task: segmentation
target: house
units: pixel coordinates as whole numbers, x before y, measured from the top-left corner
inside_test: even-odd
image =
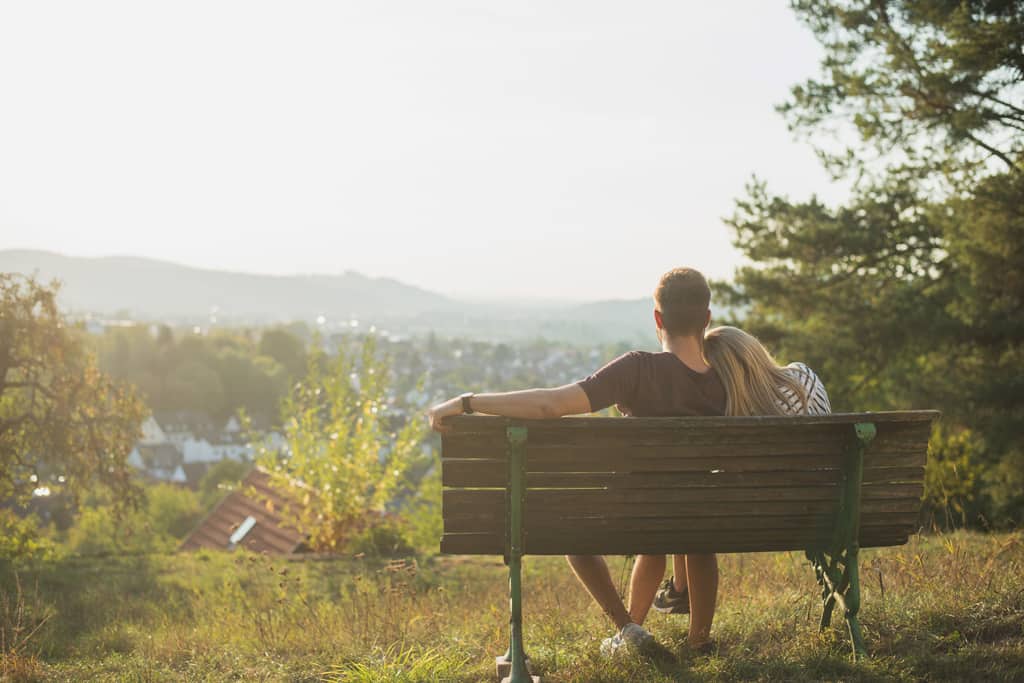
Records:
[[[229,438],[235,439],[240,437],[242,432],[241,425],[237,417],[232,416],[227,421],[222,431],[225,436]]]
[[[178,465],[170,474],[167,480],[176,484],[188,484],[188,477],[182,465]]]
[[[248,444],[226,443],[212,443],[206,439],[189,437],[184,441],[182,449],[184,463],[214,463],[226,459],[245,461],[252,458],[252,449]]]
[[[145,463],[142,458],[138,446],[131,451],[127,460],[127,463],[137,469],[145,469],[146,467]]]
[[[153,415],[149,415],[141,425],[141,438],[129,455],[127,462],[137,469],[141,470],[149,477],[158,481],[165,481],[177,483],[186,483],[186,474],[182,468],[183,460],[181,450],[169,439],[167,434]]]
[[[187,485],[195,490],[210,466],[227,459],[242,462],[252,462],[254,449],[246,440],[240,421],[233,417],[226,421],[221,431],[194,431],[194,427],[200,430],[211,425],[207,419],[194,413],[181,412],[163,416],[170,421],[162,423],[154,416],[147,417],[142,426],[142,437],[129,456],[128,463],[141,471],[150,479]],[[284,448],[284,441],[280,434],[271,433],[271,448]]]
[[[230,443],[218,443],[212,445],[214,452],[218,454],[220,460],[227,459],[242,461],[252,460],[253,450],[248,444]]]
[[[294,503],[270,486],[270,475],[258,467],[250,471],[239,488],[225,497],[182,543],[179,549],[185,551],[203,548],[230,550],[240,547],[256,552],[265,552],[278,555],[289,555],[309,552],[308,535],[301,532],[284,519]]]
[[[205,439],[189,436],[183,441],[182,448],[183,459],[185,463],[196,463],[200,462],[211,463],[220,461],[222,459],[220,454],[216,452],[211,443]]]
[[[197,435],[206,436],[211,436],[216,432],[211,421],[203,414],[192,411],[178,411],[165,413],[157,416],[156,420],[162,427],[167,439],[180,450],[184,451],[184,443],[189,439],[197,438]]]
[[[168,428],[165,432],[170,443],[174,445],[180,450],[184,451],[184,443],[189,439],[194,438],[192,432],[186,428],[179,426],[173,426]]]
[[[169,443],[169,439],[154,417],[151,414],[143,423],[141,427],[142,435],[139,444],[146,446],[154,446]]]
[[[185,479],[184,471],[180,471],[183,463],[182,454],[171,443],[163,443],[156,445],[146,445],[141,442],[130,453],[127,462],[134,467],[143,471],[157,480],[183,483]]]

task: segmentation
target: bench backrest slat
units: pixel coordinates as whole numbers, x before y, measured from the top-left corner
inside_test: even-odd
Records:
[[[545,421],[512,421],[502,418],[470,417],[453,419],[453,432],[443,437],[442,464],[444,524],[443,553],[503,553],[508,472],[506,428],[510,423],[527,425],[525,516],[525,551],[530,554],[675,552],[730,551],[800,549],[824,542],[831,532],[838,505],[843,459],[853,440],[853,423],[873,422],[878,433],[864,457],[860,538],[863,546],[900,544],[914,530],[922,492],[923,468],[934,411],[911,411],[793,418],[573,418]]]

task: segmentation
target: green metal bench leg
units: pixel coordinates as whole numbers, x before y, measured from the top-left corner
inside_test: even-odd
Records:
[[[524,427],[508,427],[507,432],[509,471],[509,491],[507,508],[506,545],[510,578],[510,645],[506,656],[510,659],[511,664],[507,681],[511,683],[530,683],[537,680],[528,673],[523,643],[522,622],[522,607],[521,560],[523,552],[523,514],[525,490],[525,462],[524,454],[528,430]]]
[[[864,451],[876,435],[875,425],[868,423],[857,423],[855,427],[856,441],[849,451],[843,465],[843,482],[839,509],[834,527],[832,544],[828,551],[809,550],[806,555],[813,565],[817,579],[822,588],[823,610],[819,627],[822,632],[829,627],[834,608],[838,603],[843,609],[851,640],[854,660],[867,654],[858,617],[860,607],[859,554],[859,524]]]
[[[510,683],[529,683],[531,679],[527,670],[523,645],[521,605],[521,561],[519,557],[511,557],[509,562],[510,576],[510,607],[511,611],[509,656],[511,663],[509,678]]]
[[[845,615],[852,643],[854,660],[867,654],[858,618],[860,603],[860,592],[858,559],[859,547],[855,544],[847,552],[847,564],[845,573],[849,584],[844,594],[845,610]]]

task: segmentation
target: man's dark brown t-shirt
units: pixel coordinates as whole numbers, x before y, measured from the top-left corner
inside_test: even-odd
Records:
[[[702,416],[724,416],[726,402],[725,392],[721,380],[713,368],[702,374],[690,368],[671,352],[652,353],[633,350],[615,359],[590,376],[578,383],[589,398],[591,410],[595,412],[616,404],[622,414],[639,417]]]

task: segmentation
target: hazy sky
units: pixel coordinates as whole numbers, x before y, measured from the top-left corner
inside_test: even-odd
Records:
[[[627,298],[649,294],[660,272],[676,264],[696,265],[715,277],[728,276],[739,260],[721,220],[754,172],[791,196],[840,197],[806,144],[794,141],[773,106],[784,99],[791,85],[816,72],[820,49],[782,0],[618,2],[404,0],[349,2],[184,1],[66,2],[0,0],[0,248],[39,248],[86,256],[132,254],[215,268],[273,273],[358,271],[398,279],[442,292],[475,297]]]

